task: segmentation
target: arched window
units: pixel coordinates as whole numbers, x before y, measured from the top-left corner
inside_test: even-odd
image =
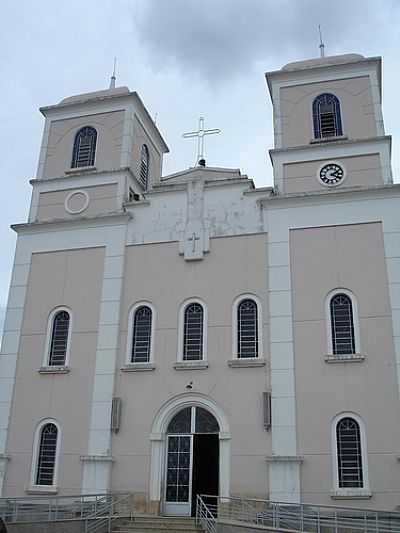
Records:
[[[71,166],[72,168],[92,166],[94,165],[97,139],[97,132],[95,128],[87,126],[80,129],[77,133],[74,141],[72,161]]]
[[[141,149],[140,160],[139,178],[145,190],[146,190],[148,185],[149,163],[149,152],[148,148],[146,144],[143,144]]]
[[[49,486],[54,485],[55,469],[56,465],[57,447],[58,431],[57,426],[53,423],[47,423],[41,427],[39,438],[35,478],[35,485],[44,485]]]
[[[342,128],[340,106],[339,99],[334,95],[327,92],[316,97],[313,102],[313,116],[314,134],[315,138],[323,138],[339,136],[343,135]]]
[[[183,348],[183,361],[195,360],[199,360],[203,359],[203,338],[204,316],[204,311],[202,305],[196,302],[192,302],[185,308],[184,315]]]
[[[336,426],[337,465],[338,471],[338,484],[339,488],[363,488],[364,484],[362,450],[360,427],[357,421],[354,418],[346,417],[339,420]]]
[[[251,299],[243,299],[237,307],[237,358],[253,358],[258,357],[258,314],[257,305],[255,301]]]
[[[335,355],[343,355],[356,353],[354,325],[352,300],[351,300],[350,296],[344,293],[337,293],[330,299],[330,317],[331,325],[332,347],[332,353]]]
[[[56,312],[53,316],[51,327],[50,350],[49,348],[48,365],[51,366],[65,366],[69,340],[70,316],[68,312],[64,309]]]
[[[147,305],[142,305],[136,309],[134,313],[132,346],[131,359],[131,363],[146,363],[150,361],[151,342],[152,330],[152,310]]]

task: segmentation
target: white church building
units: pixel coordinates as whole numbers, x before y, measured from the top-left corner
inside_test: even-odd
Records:
[[[284,501],[394,509],[400,502],[400,186],[391,180],[391,137],[385,134],[381,105],[381,58],[351,54],[291,63],[266,75],[274,115],[274,147],[270,150],[275,186],[259,188],[238,169],[209,167],[204,164],[162,177],[162,158],[169,149],[137,93],[123,87],[73,96],[41,109],[45,122],[36,178],[31,180],[32,196],[28,222],[11,226],[18,235],[0,359],[0,480],[2,496],[86,494],[120,490],[132,492],[138,505],[153,513],[191,515],[196,493],[245,496]]]

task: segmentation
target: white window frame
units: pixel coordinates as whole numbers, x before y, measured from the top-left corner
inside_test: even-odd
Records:
[[[52,418],[47,418],[40,421],[36,427],[34,434],[32,453],[31,469],[30,482],[28,492],[32,491],[43,492],[57,492],[58,488],[59,470],[59,462],[62,434],[61,427],[58,421]],[[36,485],[36,477],[39,458],[40,443],[42,430],[47,424],[54,424],[57,428],[57,440],[54,466],[53,485]]]
[[[232,349],[233,359],[242,361],[260,360],[264,358],[263,351],[263,345],[262,338],[263,340],[262,317],[262,307],[260,299],[255,295],[250,293],[246,293],[238,296],[234,301],[232,307]],[[258,356],[251,358],[240,358],[238,352],[237,346],[238,332],[238,323],[237,316],[239,304],[246,299],[254,300],[257,306],[257,312]]]
[[[371,497],[371,493],[369,481],[368,460],[366,430],[364,422],[360,416],[353,412],[342,412],[335,416],[331,424],[331,450],[333,474],[332,478],[333,484],[332,497],[347,499],[356,498],[367,498]],[[358,423],[360,432],[362,468],[363,476],[363,487],[355,487],[349,488],[339,487],[338,463],[337,448],[337,442],[336,431],[337,425],[342,419],[347,417],[352,418]]]
[[[208,318],[208,312],[207,307],[204,301],[197,297],[193,297],[184,301],[181,305],[179,310],[178,321],[178,334],[177,341],[178,339],[177,354],[177,362],[180,363],[187,364],[188,366],[193,365],[202,361],[207,361],[207,340]],[[203,351],[202,358],[197,360],[184,360],[183,357],[184,328],[184,318],[186,307],[193,303],[196,303],[201,305],[203,309]]]
[[[54,369],[66,369],[69,367],[71,339],[72,335],[73,315],[71,309],[65,306],[58,306],[51,311],[48,318],[47,327],[47,332],[45,346],[45,350],[42,367],[49,370]],[[50,356],[52,335],[54,318],[56,314],[61,311],[65,311],[68,312],[70,318],[69,320],[69,324],[67,342],[67,346],[64,365],[50,365]]]
[[[360,331],[358,307],[357,300],[354,294],[350,290],[343,288],[335,288],[334,290],[330,291],[326,297],[325,302],[326,327],[327,345],[327,351],[328,357],[340,359],[353,358],[359,359],[361,354]],[[354,332],[355,353],[347,356],[333,354],[332,331],[331,311],[330,306],[331,300],[338,294],[344,294],[349,297],[352,303],[353,326]]]
[[[154,350],[155,334],[156,312],[154,307],[152,303],[148,301],[144,301],[135,302],[130,309],[128,317],[128,327],[127,336],[125,366],[130,367],[149,365],[154,365]],[[134,317],[137,309],[142,306],[146,306],[150,308],[152,313],[150,347],[149,361],[145,363],[141,362],[131,362],[133,338]]]

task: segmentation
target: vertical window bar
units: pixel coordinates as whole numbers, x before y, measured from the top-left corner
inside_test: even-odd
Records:
[[[332,339],[332,347],[334,355],[338,355],[355,354],[355,349],[354,326],[352,303],[351,298],[345,294],[337,294],[331,299],[330,306],[331,319]]]
[[[88,127],[81,128],[77,133],[75,137],[71,167],[74,168],[89,166],[93,166],[94,165],[97,137],[97,131],[92,127],[86,126]]]
[[[362,453],[361,446],[360,429],[358,423],[353,419],[348,417],[341,420],[337,425],[336,431],[337,443],[338,475],[339,488],[355,487],[362,488],[363,484]]]
[[[147,306],[141,306],[136,311],[134,317],[133,335],[131,359],[131,363],[145,363],[150,361],[151,339],[152,317],[152,310]]]
[[[238,358],[253,358],[258,357],[258,330],[257,309],[257,305],[252,299],[245,299],[238,305],[237,316],[237,346]]]
[[[338,98],[332,94],[326,93],[318,96],[313,103],[313,114],[314,134],[315,138],[323,138],[339,136],[343,135],[341,118],[340,105]]]
[[[49,359],[49,366],[64,366],[66,362],[66,355],[67,349],[70,317],[67,311],[60,311],[54,316],[52,330]]]
[[[197,303],[192,303],[187,306],[184,313],[184,328],[183,351],[183,360],[201,360],[203,357],[203,328],[204,314],[202,305]]]
[[[148,148],[144,143],[141,148],[140,163],[139,178],[145,190],[147,190],[148,183],[149,165],[149,152]]]
[[[54,476],[58,433],[57,428],[54,424],[50,423],[44,426],[41,432],[38,457],[36,480],[36,485],[45,485],[49,486],[54,484]]]

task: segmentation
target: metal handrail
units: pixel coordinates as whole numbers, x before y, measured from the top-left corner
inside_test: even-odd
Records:
[[[262,525],[274,528],[296,530],[300,532],[319,533],[323,531],[332,531],[339,533],[350,531],[368,533],[400,533],[400,513],[393,511],[384,511],[356,508],[325,505],[317,505],[300,503],[274,502],[267,500],[232,497],[223,498],[211,495],[199,495],[197,499],[196,516],[197,523],[202,526],[207,533],[215,533],[218,522],[225,520]]]
[[[84,531],[86,533],[95,533],[101,530],[108,533],[111,533],[112,522],[117,518],[121,517],[121,513],[119,513],[119,508],[125,505],[128,500],[129,502],[131,494],[126,493],[117,499],[114,499],[111,494],[109,501],[104,503],[99,507],[96,510],[93,514],[86,517]]]
[[[4,498],[0,498],[0,516],[6,523],[15,522],[26,522],[41,521],[45,522],[75,519],[83,519],[99,511],[110,498],[114,500],[126,495],[128,493],[116,492],[114,493],[100,493],[59,496],[47,496],[41,495],[28,497]]]

